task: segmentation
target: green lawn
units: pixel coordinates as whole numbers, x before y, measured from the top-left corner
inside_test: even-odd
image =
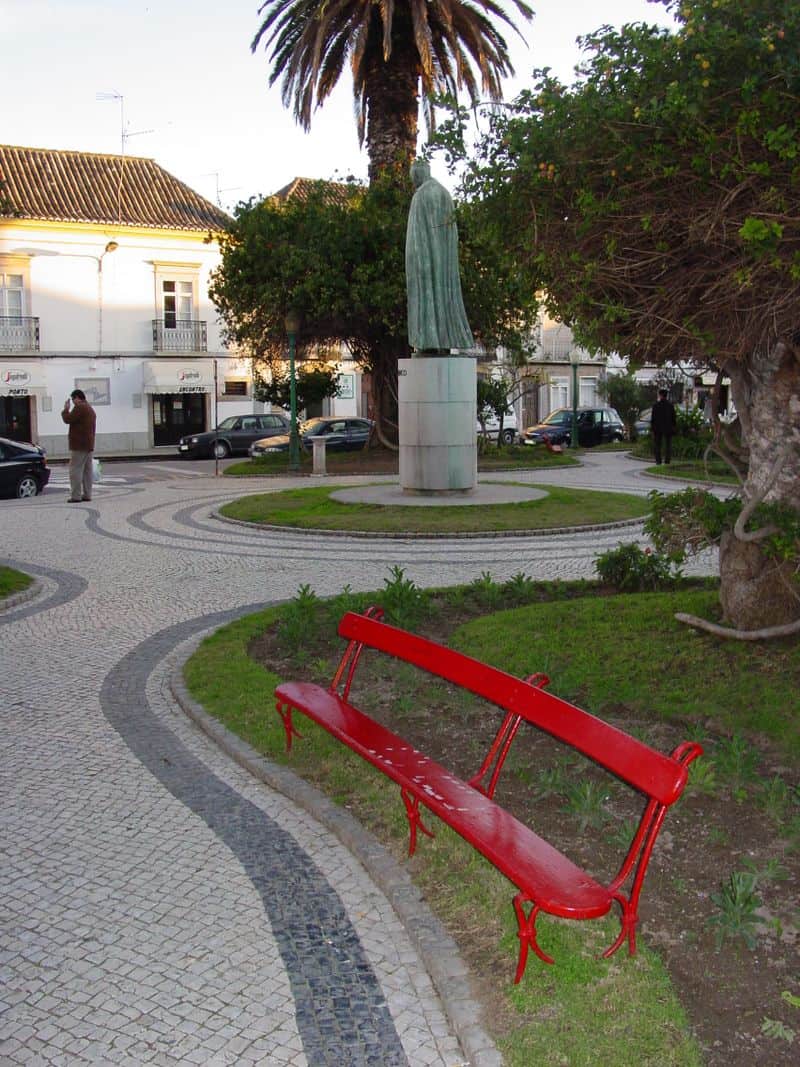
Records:
[[[327,681],[341,646],[334,626],[343,611],[382,602],[391,621],[445,634],[449,644],[519,675],[542,669],[550,675],[552,691],[611,718],[624,706],[644,730],[666,728],[671,739],[706,738],[710,731],[763,737],[780,750],[791,780],[800,750],[795,710],[800,668],[800,647],[796,641],[764,645],[721,643],[678,624],[673,617],[676,609],[714,616],[718,594],[713,582],[687,583],[666,593],[600,596],[588,582],[536,584],[519,576],[502,586],[484,576],[467,587],[421,592],[395,572],[382,591],[320,601],[306,588],[289,604],[241,620],[208,637],[187,663],[185,674],[190,693],[212,714],[273,761],[287,763],[353,813],[405,863],[406,828],[402,808],[383,778],[319,729],[303,722],[303,739],[286,759],[283,730],[274,711],[273,688],[283,675]],[[599,950],[612,939],[616,920],[579,924],[547,920],[541,941],[558,959],[555,968],[544,968],[532,960],[521,986],[511,985],[517,943],[508,882],[457,836],[437,823],[437,835],[408,866],[425,897],[456,937],[492,998],[491,1026],[510,1067],[528,1067],[535,1063],[625,1067],[631,1062],[654,1067],[698,1067],[703,1059],[660,957],[642,943],[637,958],[597,959]],[[394,713],[412,729],[423,710],[430,683],[415,681],[399,666],[390,685],[408,687],[408,697],[395,695]],[[456,690],[451,707],[445,702],[428,711],[423,729],[454,744],[452,713],[472,721]],[[276,671],[250,657],[247,649],[278,621],[281,628],[276,648],[284,662]],[[714,778],[713,746],[706,741],[705,787],[723,788],[722,761]],[[746,785],[756,799],[765,785],[757,780]],[[531,775],[522,765],[510,773]],[[721,802],[724,813],[737,806]],[[714,865],[711,883],[721,874]]]
[[[0,600],[10,596],[27,588],[31,585],[33,581],[32,577],[28,575],[9,568],[0,566]]]
[[[392,533],[440,533],[538,530],[600,524],[641,517],[648,513],[650,506],[647,499],[622,493],[606,493],[540,486],[548,495],[541,500],[507,505],[416,507],[346,504],[330,499],[330,493],[338,487],[327,485],[244,497],[223,506],[220,513],[228,517],[255,523],[311,529]]]

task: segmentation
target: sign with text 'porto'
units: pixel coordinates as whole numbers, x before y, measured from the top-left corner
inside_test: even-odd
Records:
[[[30,395],[31,375],[29,371],[21,368],[8,368],[0,372],[0,381],[3,395],[12,396],[20,396],[25,397]]]

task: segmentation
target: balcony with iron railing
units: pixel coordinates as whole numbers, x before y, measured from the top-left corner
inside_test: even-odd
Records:
[[[40,347],[39,336],[39,317],[11,316],[0,316],[0,352],[38,352]]]
[[[173,320],[158,319],[152,320],[153,334],[153,351],[158,352],[177,352],[182,353],[207,351],[207,322],[198,320]]]

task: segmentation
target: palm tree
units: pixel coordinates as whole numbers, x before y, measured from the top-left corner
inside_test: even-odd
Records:
[[[251,45],[254,53],[263,40],[271,62],[270,86],[282,77],[282,97],[304,129],[309,129],[313,107],[320,107],[338,82],[347,61],[351,65],[360,144],[366,139],[370,180],[398,165],[405,174],[416,149],[420,91],[429,126],[433,124],[432,95],[447,94],[455,98],[465,89],[474,103],[481,92],[494,100],[501,99],[501,79],[513,73],[506,42],[493,23],[497,20],[515,28],[498,0],[269,0],[265,0],[258,12],[264,19]],[[526,21],[533,12],[523,0],[511,0]]]

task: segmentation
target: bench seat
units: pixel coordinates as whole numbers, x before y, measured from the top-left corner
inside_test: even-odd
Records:
[[[612,906],[613,894],[547,842],[488,797],[330,691],[312,683],[292,682],[277,686],[276,697],[281,703],[295,708],[322,726],[339,740],[414,796],[477,849],[530,899],[535,901],[547,913],[566,918],[597,918],[606,914]]]
[[[635,953],[639,897],[655,843],[668,808],[681,796],[688,778],[688,765],[703,752],[699,744],[684,741],[669,755],[661,753],[616,727],[546,691],[548,676],[537,673],[521,679],[425,638],[381,622],[381,609],[372,607],[362,614],[346,613],[339,622],[339,634],[349,641],[328,689],[308,682],[285,682],[276,688],[276,706],[283,722],[288,750],[298,733],[291,715],[297,709],[398,785],[409,825],[409,856],[415,852],[418,832],[434,836],[421,820],[421,806],[438,816],[489,861],[520,890],[512,900],[518,923],[519,953],[515,982],[521,981],[530,948],[546,963],[554,962],[538,945],[536,922],[539,912],[569,919],[602,918],[616,903],[622,916],[619,935],[603,954],[607,958],[627,942],[631,956]],[[494,798],[497,781],[520,726],[524,721],[574,749],[637,791],[643,798],[644,810],[616,875],[605,886],[508,812]],[[466,782],[355,707],[350,698],[351,686],[363,649],[387,654],[462,688],[495,705],[505,714],[480,768]]]

